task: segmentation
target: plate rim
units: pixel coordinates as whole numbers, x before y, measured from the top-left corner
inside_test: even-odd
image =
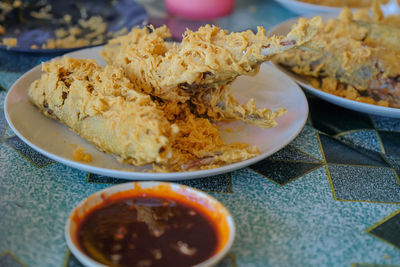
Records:
[[[340,7],[335,7],[323,5],[314,4],[295,0],[274,0],[275,2],[279,4],[286,9],[297,15],[306,16],[310,15],[323,13],[328,14],[339,14],[342,8]],[[356,8],[350,8],[353,10]]]
[[[288,77],[286,77],[288,82],[292,83],[294,90],[298,90],[299,96],[304,104],[305,111],[298,128],[283,142],[279,145],[255,157],[242,161],[210,169],[181,172],[143,172],[119,170],[99,167],[86,164],[82,162],[73,161],[51,153],[39,147],[28,140],[14,125],[9,113],[10,105],[9,98],[16,86],[26,78],[26,76],[38,70],[41,66],[41,63],[26,72],[14,82],[8,91],[4,103],[4,112],[6,120],[8,124],[16,135],[26,144],[38,152],[55,161],[76,169],[104,176],[130,180],[158,180],[163,181],[172,180],[185,180],[208,177],[231,172],[246,167],[262,160],[288,145],[292,141],[296,138],[303,129],[307,121],[309,112],[309,108],[307,99],[304,93],[301,89],[298,84]],[[85,50],[98,49],[101,47],[91,47],[72,52],[69,54],[78,53],[84,53]],[[270,68],[275,69],[275,68],[272,64],[266,63]],[[283,77],[288,76],[283,73]],[[55,122],[60,123],[56,119]],[[69,127],[67,126],[69,131],[71,131]],[[67,54],[63,56],[69,56]]]
[[[301,1],[297,0],[274,0],[278,3],[282,5],[286,8],[297,14],[306,15],[323,13],[327,14],[328,13],[333,13],[337,14],[341,12],[341,10],[346,6],[337,6],[339,7],[332,6],[315,4]],[[385,4],[381,5],[382,10],[385,15],[396,14],[400,11],[400,4],[393,2],[389,1]],[[370,8],[368,7],[351,7],[350,10],[354,11],[360,8]]]
[[[361,102],[334,95],[313,87],[308,83],[300,76],[293,73],[276,63],[271,60],[271,64],[280,71],[289,77],[298,84],[304,89],[308,92],[330,103],[344,108],[363,113],[394,118],[400,118],[400,108],[385,107]],[[300,17],[296,17],[284,21],[276,25],[269,31],[269,35],[277,34],[277,33],[281,27],[289,26],[296,22]],[[323,20],[331,18],[336,18],[338,14],[330,13],[325,14],[321,14],[305,16],[302,17],[310,18],[316,16],[321,16]]]

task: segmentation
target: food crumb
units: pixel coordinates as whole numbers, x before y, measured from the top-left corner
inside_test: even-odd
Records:
[[[16,46],[17,44],[17,39],[15,38],[4,38],[2,43],[9,48],[10,47]]]
[[[192,255],[196,254],[197,250],[196,248],[192,248],[187,244],[185,242],[179,241],[176,243],[178,244],[171,246],[175,249],[181,253],[188,256],[194,256]]]
[[[86,153],[83,147],[77,146],[73,151],[73,159],[78,161],[91,162],[92,160],[92,156],[88,153]]]

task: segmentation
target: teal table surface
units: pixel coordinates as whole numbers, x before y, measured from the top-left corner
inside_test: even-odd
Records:
[[[218,176],[178,182],[203,190],[221,201],[232,213],[237,226],[236,238],[232,249],[218,266],[400,266],[400,119],[373,116],[344,109],[308,95],[310,113],[307,123],[297,138],[288,145],[273,155],[252,166]],[[125,181],[81,171],[53,161],[33,150],[19,139],[9,128],[2,109],[0,115],[0,266],[82,266],[68,250],[64,237],[64,228],[68,215],[77,203],[94,192]],[[234,12],[230,16],[210,22],[232,31],[255,29],[258,24],[269,28],[295,15],[271,0],[237,1]],[[57,55],[20,53],[0,50],[0,106],[3,107],[7,92],[15,80],[32,67]],[[177,35],[186,27],[194,27],[200,23],[167,16],[162,1],[140,0],[149,13],[151,24],[168,24]]]

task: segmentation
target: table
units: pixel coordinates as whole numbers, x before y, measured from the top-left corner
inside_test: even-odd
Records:
[[[180,182],[200,189],[212,195],[229,208],[233,215],[237,226],[236,240],[231,250],[218,266],[400,266],[400,119],[373,116],[343,109],[308,95],[310,114],[306,125],[298,137],[286,147],[268,158],[252,166],[219,176]],[[0,119],[0,266],[81,266],[67,248],[64,237],[64,226],[69,213],[79,201],[94,192],[124,181],[119,179],[91,174],[65,166],[41,155],[23,143],[8,127],[1,107]],[[234,14],[214,22],[229,30],[238,31],[261,25],[267,28],[295,15],[272,1],[265,0],[237,1]],[[0,104],[2,108],[7,91],[15,80],[32,67],[55,56],[51,54],[26,54],[0,51]],[[153,24],[183,25],[181,19],[166,19],[162,1],[142,1],[148,10]]]

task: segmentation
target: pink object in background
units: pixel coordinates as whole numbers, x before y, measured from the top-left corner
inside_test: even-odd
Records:
[[[231,13],[234,7],[234,0],[165,0],[166,8],[169,13],[192,19],[211,19],[219,17],[225,16]]]

